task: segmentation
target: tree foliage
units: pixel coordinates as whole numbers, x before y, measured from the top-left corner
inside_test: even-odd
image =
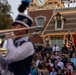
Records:
[[[12,27],[12,25],[11,24],[13,20],[10,14],[11,12],[11,6],[9,4],[5,4],[0,2],[0,30],[8,29]]]

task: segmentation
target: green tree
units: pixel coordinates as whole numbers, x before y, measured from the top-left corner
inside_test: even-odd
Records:
[[[10,14],[11,12],[11,6],[9,4],[5,4],[0,2],[0,30],[8,29],[12,27],[12,25],[11,25],[13,20]]]

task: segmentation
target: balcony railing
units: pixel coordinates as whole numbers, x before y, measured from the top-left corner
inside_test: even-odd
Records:
[[[61,8],[53,10],[53,12],[65,11],[72,10],[76,10],[76,7],[71,7],[67,8]]]

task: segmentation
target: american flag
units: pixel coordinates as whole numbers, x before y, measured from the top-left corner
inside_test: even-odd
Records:
[[[70,39],[70,34],[68,34],[68,50],[72,49],[71,48],[71,43],[72,43]]]

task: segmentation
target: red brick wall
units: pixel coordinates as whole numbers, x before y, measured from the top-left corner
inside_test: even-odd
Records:
[[[32,25],[35,26],[36,25],[35,20],[36,17],[39,16],[45,16],[46,18],[45,26],[47,24],[52,15],[52,10],[44,10],[42,11],[37,11],[29,12],[29,15],[32,17],[34,21]]]
[[[35,11],[29,12],[29,15],[33,18],[33,22],[32,26],[36,26],[35,19],[35,18],[39,16],[43,16],[47,18],[46,19],[45,26],[46,26],[52,15],[52,10],[42,10],[44,11],[40,10],[42,11]],[[37,36],[38,37],[30,37],[30,38],[34,44],[39,44],[37,43],[43,44],[43,42],[42,38]],[[31,30],[31,32],[35,32],[35,28],[34,30]]]

